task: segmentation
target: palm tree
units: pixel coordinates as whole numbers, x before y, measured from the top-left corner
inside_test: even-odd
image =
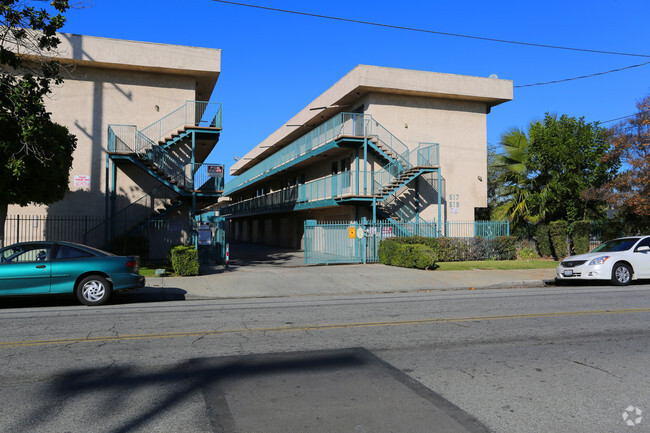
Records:
[[[496,162],[502,173],[497,179],[501,186],[498,195],[501,204],[494,210],[494,218],[499,219],[509,219],[514,227],[521,227],[528,222],[535,223],[545,218],[545,203],[547,192],[546,188],[539,186],[526,164],[528,156],[527,150],[529,141],[527,132],[518,127],[514,127],[505,132],[501,137],[500,142],[503,152],[497,158]]]

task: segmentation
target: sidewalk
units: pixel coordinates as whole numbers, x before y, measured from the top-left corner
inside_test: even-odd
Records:
[[[199,277],[147,277],[147,287],[131,293],[174,299],[208,299],[294,296],[408,292],[446,290],[459,290],[497,288],[542,287],[546,285],[545,281],[552,281],[555,276],[555,269],[509,270],[437,271],[425,271],[374,264],[331,265],[325,266],[304,264],[304,252],[243,244],[235,244],[235,258],[227,270],[222,266],[203,266]]]

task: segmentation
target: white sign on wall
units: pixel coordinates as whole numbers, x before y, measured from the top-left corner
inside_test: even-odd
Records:
[[[75,175],[74,178],[74,188],[79,189],[90,189],[90,176],[84,175]]]

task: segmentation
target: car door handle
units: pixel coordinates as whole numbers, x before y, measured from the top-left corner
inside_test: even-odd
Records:
[[[37,265],[36,268],[38,269],[42,269],[46,268],[46,265]]]

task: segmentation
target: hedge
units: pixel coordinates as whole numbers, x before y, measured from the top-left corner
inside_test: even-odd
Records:
[[[547,258],[553,256],[551,244],[548,225],[541,224],[537,226],[536,233],[536,238],[537,246],[540,256]]]
[[[591,224],[589,221],[574,221],[571,226],[573,250],[574,254],[584,254],[588,252],[590,248],[590,244],[589,240],[590,238]]]
[[[553,254],[553,255],[556,260],[564,258],[568,255],[568,241],[567,243],[568,235],[568,223],[562,220],[550,222],[550,228],[549,232]]]
[[[182,246],[183,245],[172,247],[170,251],[171,264],[175,274],[182,276],[188,276],[199,275],[199,267],[198,252],[194,247]]]
[[[430,249],[436,262],[496,260],[515,260],[517,256],[517,238],[510,236],[505,236],[492,239],[478,237],[466,239],[442,237],[438,238],[420,237],[397,237],[385,239],[380,243],[379,252],[380,263],[391,264],[395,255],[400,254],[398,245],[424,245]]]

